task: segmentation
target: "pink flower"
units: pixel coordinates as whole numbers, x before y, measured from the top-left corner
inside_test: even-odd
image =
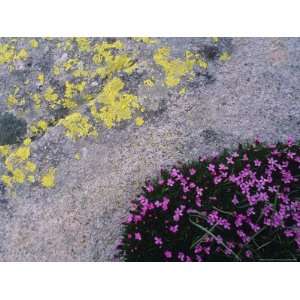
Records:
[[[287,142],[288,147],[289,147],[293,146],[294,142],[295,142],[293,138],[290,136],[289,135]]]
[[[136,232],[135,235],[135,239],[138,240],[142,240],[142,237],[140,233],[138,232]]]
[[[183,252],[179,252],[178,255],[178,259],[183,262],[185,258],[185,256]]]
[[[170,173],[172,177],[176,177],[179,176],[179,171],[177,169],[173,168],[171,171],[171,173]]]
[[[202,188],[196,187],[196,191],[197,195],[202,196],[203,194],[204,189]]]
[[[240,156],[239,155],[237,152],[234,152],[232,155],[232,157],[236,158]]]
[[[156,245],[163,245],[163,242],[161,238],[159,237],[154,237],[154,241]]]
[[[173,186],[175,182],[171,179],[168,179],[167,181],[167,185],[172,187]]]
[[[130,214],[129,215],[127,218],[127,223],[131,223],[133,220],[133,216],[134,215]]]
[[[291,230],[285,230],[284,233],[286,237],[293,237],[294,236],[294,232]]]
[[[226,160],[227,160],[227,164],[234,164],[233,158],[231,157],[227,157]]]
[[[261,166],[261,161],[256,159],[255,161],[254,159],[254,165],[258,167]]]
[[[236,205],[240,202],[239,201],[236,195],[235,194],[232,200],[232,202],[235,206]]]
[[[149,183],[146,187],[146,190],[150,193],[154,191],[154,187],[150,184]]]
[[[290,152],[287,153],[287,157],[290,159],[293,159],[296,154],[296,153],[288,151]]]
[[[219,170],[226,171],[224,170],[228,170],[228,167],[226,166],[222,163],[219,165]]]
[[[175,212],[173,216],[174,221],[177,221],[178,222],[183,215],[183,210],[179,208],[176,208]]]
[[[167,249],[164,253],[165,257],[168,258],[172,258],[172,252],[168,250]]]
[[[163,211],[169,210],[168,209],[168,205],[170,201],[167,197],[163,197],[162,207]]]
[[[245,256],[248,258],[252,257],[252,252],[249,250],[248,249],[245,253]]]
[[[192,168],[189,170],[190,175],[192,176],[196,174],[196,169]]]
[[[176,233],[178,230],[178,225],[173,225],[175,226],[170,226],[169,230],[173,233]]]
[[[246,153],[245,155],[244,153],[242,161],[243,160],[244,161],[248,161],[248,157]]]
[[[209,164],[208,169],[210,172],[215,173],[215,165],[211,164]]]

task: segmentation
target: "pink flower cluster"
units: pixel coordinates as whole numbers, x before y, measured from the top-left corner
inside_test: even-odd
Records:
[[[124,238],[123,245],[130,247],[131,254],[139,251],[146,261],[146,251],[156,249],[159,260],[174,261],[204,261],[218,256],[252,260],[256,256],[254,249],[264,249],[279,235],[286,242],[300,249],[300,204],[299,197],[300,149],[290,138],[285,146],[268,145],[265,152],[257,141],[250,150],[241,150],[221,158],[216,157],[212,159],[203,158],[196,164],[187,168],[180,169],[175,167],[168,173],[164,173],[157,183],[148,183],[145,188],[145,193],[139,197],[127,220],[127,229],[133,231]]]

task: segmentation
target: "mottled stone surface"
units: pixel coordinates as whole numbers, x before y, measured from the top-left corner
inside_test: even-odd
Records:
[[[225,147],[232,148],[240,142],[251,141],[257,136],[268,142],[284,140],[290,135],[300,139],[300,39],[264,38],[243,38],[221,39],[216,48],[207,52],[205,47],[215,47],[208,39],[184,38],[164,38],[157,44],[150,45],[138,44],[129,39],[123,39],[129,49],[141,48],[139,68],[130,76],[120,73],[128,89],[138,96],[145,109],[143,116],[145,123],[139,128],[131,121],[125,121],[110,129],[99,125],[99,136],[95,138],[89,137],[74,141],[65,137],[62,126],[53,126],[43,135],[32,142],[32,156],[42,170],[44,166],[54,166],[57,170],[55,188],[46,189],[37,184],[17,186],[13,192],[9,192],[0,181],[0,261],[109,261],[114,259],[115,247],[120,237],[121,223],[126,216],[130,203],[145,180],[158,174],[161,167],[170,166],[178,161],[195,159],[201,154],[209,154]],[[53,51],[51,41],[43,41],[30,59],[32,64],[22,62],[10,77],[0,67],[0,111],[7,110],[5,99],[14,85],[21,85],[25,77],[31,80],[24,92],[36,89],[31,69],[36,68],[46,73],[47,81],[53,81],[53,85],[61,85],[67,75],[56,78],[51,72],[52,66],[64,56],[64,50]],[[171,47],[173,57],[182,57],[185,50],[206,52],[209,65],[208,70],[198,72],[192,81],[185,77],[179,85],[187,89],[184,95],[179,95],[179,87],[167,88],[163,85],[164,75],[161,68],[153,62],[153,51],[162,46]],[[156,83],[153,88],[146,88],[142,82],[151,75],[155,77]],[[231,59],[225,62],[219,61],[220,50],[231,52]],[[24,116],[28,122],[36,117],[33,112]],[[85,114],[87,104],[83,104],[78,108]],[[86,64],[91,64],[88,57],[82,54]],[[75,153],[80,153],[81,160],[74,159]],[[99,77],[94,85],[102,85]],[[25,40],[20,42],[27,48]],[[92,82],[88,88],[93,88]]]

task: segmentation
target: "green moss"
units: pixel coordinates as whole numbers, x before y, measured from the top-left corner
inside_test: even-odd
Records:
[[[15,117],[12,113],[5,112],[5,113],[0,114],[0,145],[6,145],[15,144],[21,141],[25,135],[27,130],[27,124],[25,120],[19,119]]]

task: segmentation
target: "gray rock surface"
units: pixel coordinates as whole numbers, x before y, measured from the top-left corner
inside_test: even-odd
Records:
[[[115,248],[120,238],[121,227],[132,200],[139,191],[144,181],[158,174],[161,167],[168,167],[180,160],[185,161],[195,159],[202,154],[210,154],[225,147],[232,148],[245,141],[251,141],[257,136],[268,142],[284,140],[290,135],[300,139],[300,38],[243,38],[221,39],[218,48],[231,52],[231,59],[223,63],[216,59],[209,60],[209,67],[205,74],[198,74],[193,81],[182,79],[187,92],[181,97],[177,88],[165,88],[162,84],[164,75],[160,67],[153,63],[153,51],[163,45],[171,48],[174,56],[182,57],[184,50],[198,50],[210,43],[209,39],[183,38],[163,38],[158,45],[142,46],[141,58],[149,63],[138,68],[136,75],[125,80],[145,107],[143,127],[136,127],[134,122],[126,121],[111,129],[100,128],[98,139],[84,138],[75,142],[65,137],[61,126],[53,126],[41,137],[32,142],[32,157],[42,166],[54,165],[57,171],[56,184],[53,189],[45,189],[37,185],[20,185],[12,194],[0,185],[0,261],[114,261]],[[47,74],[47,81],[54,80],[48,69],[63,56],[63,50],[51,53],[51,40],[40,48],[32,58],[32,67],[22,62],[21,71],[8,78],[2,70],[0,74],[0,109],[5,110],[4,100],[9,92],[9,87],[17,84],[22,76],[31,76],[30,68],[41,67]],[[151,73],[158,81],[153,89],[146,89],[142,82]],[[130,39],[123,39],[130,49],[137,47]],[[82,155],[80,161],[73,158],[78,152]],[[33,89],[33,80],[28,89]],[[34,114],[25,118],[35,118]]]

